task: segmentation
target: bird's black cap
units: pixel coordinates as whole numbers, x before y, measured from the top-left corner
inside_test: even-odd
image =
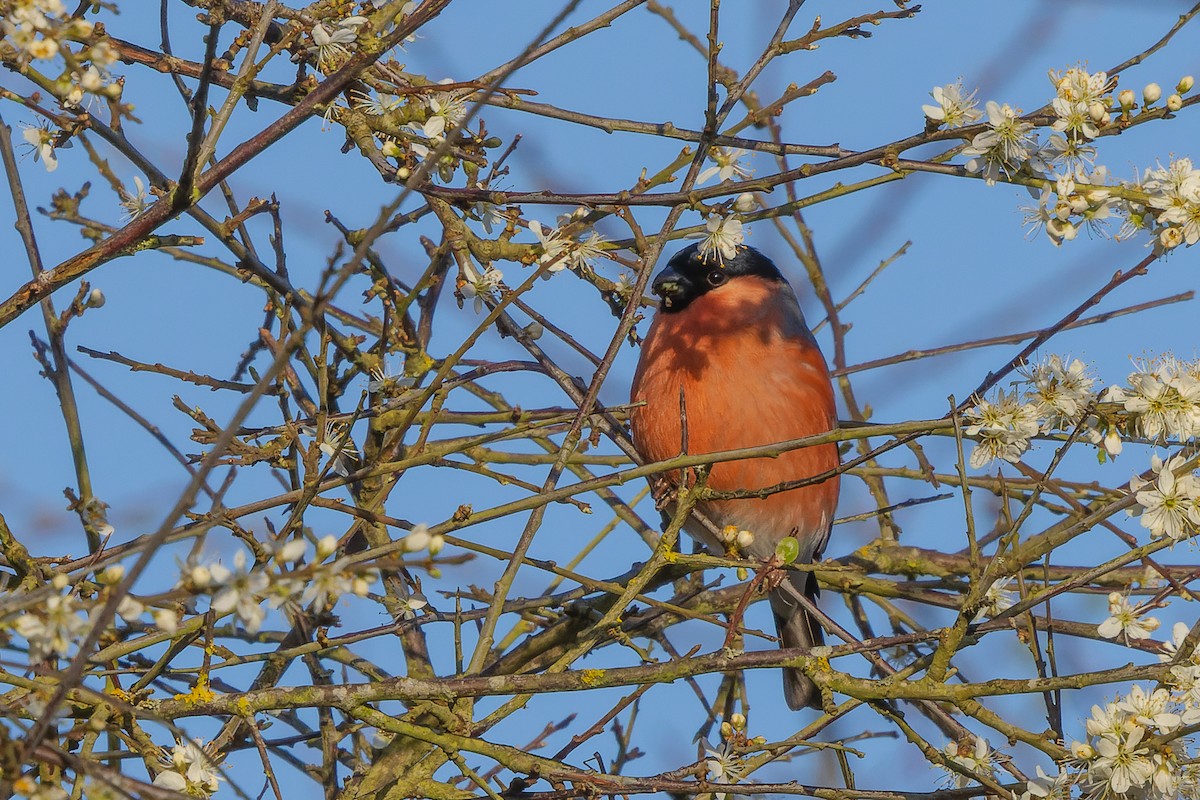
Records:
[[[733,279],[744,276],[756,276],[773,282],[786,283],[785,278],[771,260],[752,247],[741,245],[732,258],[722,258],[715,249],[702,254],[701,245],[697,243],[685,248],[674,255],[652,282],[651,290],[662,299],[659,310],[670,313],[681,311],[697,298]]]

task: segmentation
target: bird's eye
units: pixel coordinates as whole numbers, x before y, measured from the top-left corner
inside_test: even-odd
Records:
[[[722,270],[712,270],[707,274],[706,279],[707,282],[710,287],[717,287],[725,283],[729,276]]]

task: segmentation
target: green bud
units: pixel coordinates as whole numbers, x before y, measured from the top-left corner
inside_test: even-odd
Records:
[[[800,552],[800,546],[796,538],[789,536],[780,540],[776,547],[775,554],[786,564],[791,564],[796,560]]]

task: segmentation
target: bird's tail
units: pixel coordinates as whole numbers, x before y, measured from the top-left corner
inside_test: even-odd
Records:
[[[778,634],[783,648],[809,648],[822,645],[825,641],[820,624],[797,601],[796,596],[801,594],[814,601],[819,593],[815,574],[806,572],[790,572],[788,578],[771,592],[769,600],[775,617]],[[821,697],[818,687],[802,670],[794,668],[784,668],[783,673],[784,693],[787,704],[793,710],[799,710],[806,707],[821,708]]]

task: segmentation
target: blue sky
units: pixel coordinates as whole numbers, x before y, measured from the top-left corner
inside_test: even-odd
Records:
[[[817,206],[806,212],[835,297],[842,298],[907,240],[912,247],[849,307],[848,362],[1047,326],[1147,253],[1144,241],[1117,242],[1086,236],[1057,249],[1044,237],[1026,238],[1019,207],[1032,203],[1023,188],[934,175],[920,175]],[[1045,72],[1082,63],[1092,70],[1107,68],[1148,47],[1188,8],[1183,2],[1024,2],[927,4],[917,18],[874,26],[871,39],[837,40],[777,60],[754,87],[766,99],[831,69],[838,81],[789,107],[781,119],[787,141],[864,149],[921,131],[929,89],[959,78],[979,95],[1031,111],[1054,94]],[[109,302],[72,324],[67,343],[225,377],[262,324],[262,297],[255,288],[203,267],[145,254],[112,262],[89,277]],[[640,8],[587,38],[515,73],[508,85],[538,90],[537,101],[582,112],[701,128],[705,95],[703,60],[658,19]],[[341,154],[342,135],[312,119],[230,181],[239,197],[278,195],[293,281],[313,287],[340,237],[323,219],[326,208],[350,227],[365,227],[397,191],[354,153]],[[52,387],[29,356],[28,329],[44,336],[39,315],[33,311],[0,330],[7,371],[0,411],[9,423],[0,469],[0,510],[39,554],[79,553],[82,538],[60,492],[75,481]],[[501,139],[523,136],[502,189],[612,192],[631,185],[644,166],[653,172],[676,155],[683,143],[632,134],[610,134],[492,107],[480,115]],[[154,529],[187,477],[154,441],[83,384],[77,384],[97,494],[109,504],[119,540]],[[515,56],[562,3],[545,0],[453,4],[400,56],[408,71],[465,81]],[[855,378],[855,391],[879,422],[938,417],[1017,350],[992,348],[870,371]],[[1177,304],[1061,335],[1046,350],[1083,358],[1106,385],[1124,380],[1132,358],[1167,351],[1196,358],[1195,302]],[[194,424],[170,406],[173,394],[222,421],[239,400],[72,353],[72,358],[180,443]],[[117,65],[143,124],[129,127],[129,137],[170,174],[179,168],[189,121],[168,79],[143,67]],[[460,472],[432,471],[408,476],[388,507],[396,516],[434,524],[466,501],[481,509],[525,494]],[[1176,118],[1102,140],[1099,159],[1119,178],[1178,155],[1200,158],[1197,117],[1187,108]],[[683,684],[652,691],[650,708],[680,708],[679,716],[639,722],[646,757],[631,768],[644,773],[688,762],[701,711]],[[613,329],[613,318],[586,285],[564,274],[536,287],[528,300],[601,353]],[[742,73],[760,52],[785,3],[725,0],[721,16],[722,61]],[[1095,311],[1111,310],[1197,288],[1196,253],[1183,249],[1104,301]],[[1161,52],[1120,76],[1121,89],[1159,82],[1167,91],[1184,74],[1200,73],[1200,27],[1192,24]],[[960,505],[953,501],[903,512],[898,518],[907,543],[955,551],[964,545]],[[601,503],[591,518],[565,506],[553,506],[532,555],[566,560],[608,520]],[[494,732],[506,741],[523,742],[570,707],[589,722],[620,694],[542,698]],[[56,186],[76,192],[88,175],[84,151],[62,151],[53,175],[26,157],[21,172],[33,205],[46,206]],[[886,775],[861,774],[877,788],[927,789],[936,777],[907,745],[884,739],[862,746],[898,766]],[[780,714],[777,675],[752,675],[753,730],[771,739],[796,730],[798,717]],[[581,566],[590,575],[608,578],[647,556],[635,534],[621,528]],[[426,259],[415,234],[437,236],[429,221],[383,240],[378,249],[395,275],[411,280]],[[757,223],[747,241],[775,258],[794,281],[811,322],[822,313],[770,224]],[[1116,464],[1097,469],[1081,454],[1071,465],[1083,477],[1116,487],[1147,467],[1148,452],[1133,447]],[[548,381],[518,375],[487,384],[527,407],[566,401]],[[113,34],[150,47],[158,41],[156,20],[128,1],[108,26]],[[73,227],[36,219],[46,264],[57,263],[86,246]],[[496,565],[475,561],[426,586],[433,604],[449,607],[434,591],[495,581]],[[266,126],[286,109],[263,100],[256,114],[239,107],[221,152]],[[834,782],[832,761],[810,757],[766,770],[760,778]],[[446,302],[433,350],[445,353],[475,326],[477,317]],[[194,10],[172,3],[173,38],[180,56],[202,52]],[[825,22],[875,9],[866,3],[809,2],[792,27],[797,35],[819,14]],[[10,255],[0,288],[7,296],[29,278],[19,241],[4,224],[0,244]],[[826,555],[843,557],[878,532],[870,521],[837,528]],[[600,399],[623,403],[637,355],[631,347],[620,356]],[[115,224],[121,216],[115,195],[94,177],[84,213]],[[471,528],[463,534],[498,547],[516,540],[522,518]],[[799,184],[802,195],[880,173],[869,166]],[[230,505],[274,490],[266,475],[245,475],[232,488]],[[522,357],[518,346],[491,333],[470,355],[490,359]],[[860,483],[847,479],[840,512],[848,516],[871,507]],[[1099,656],[1123,663],[1119,650],[1081,646],[1061,654],[1066,665]],[[1076,564],[1116,550],[1114,541],[1098,538],[1063,558]],[[588,362],[547,341],[568,372],[590,378]],[[708,4],[684,0],[675,11],[700,31]],[[850,735],[854,724],[881,731],[883,723],[862,715],[832,728],[826,735]],[[696,627],[679,640],[718,647],[721,633]],[[525,206],[525,216],[549,223],[566,209]],[[538,592],[547,576],[521,573],[517,592]],[[637,213],[643,229],[656,230],[665,214],[649,207]],[[929,486],[897,484],[893,501],[931,493]],[[1079,619],[1102,619],[1103,602],[1078,603]],[[570,22],[585,21],[608,4],[584,1]],[[138,170],[110,152],[115,172],[129,182]],[[198,234],[195,224],[182,218],[163,227],[169,233]],[[250,424],[272,424],[279,414],[268,402]],[[32,121],[10,104],[2,110],[7,124]],[[826,592],[823,606],[847,619],[841,599]],[[346,624],[363,628],[383,621],[375,610]],[[750,163],[762,175],[774,170],[772,159],[758,155]],[[1025,675],[1029,665],[1014,656],[1001,667]],[[615,663],[627,655],[607,653],[583,665]],[[294,67],[281,64],[270,77],[285,83]],[[220,197],[211,196],[203,207],[224,217]],[[259,220],[250,225],[262,248],[268,231]],[[945,442],[932,442],[929,451],[945,465]],[[338,526],[341,520],[314,514],[310,524]],[[508,283],[520,283],[519,266],[506,264]],[[436,646],[447,646],[448,631],[430,631]],[[1079,698],[1075,711],[1084,715],[1095,694]],[[346,306],[356,305],[358,284],[345,294]],[[601,232],[625,235],[616,224],[604,223]],[[1043,447],[1030,461],[1043,464],[1050,452]],[[54,297],[61,309],[73,287]],[[761,609],[751,622],[770,625]],[[6,192],[0,213],[12,215]],[[702,221],[689,211],[681,224]],[[540,482],[541,470],[521,474]]]

